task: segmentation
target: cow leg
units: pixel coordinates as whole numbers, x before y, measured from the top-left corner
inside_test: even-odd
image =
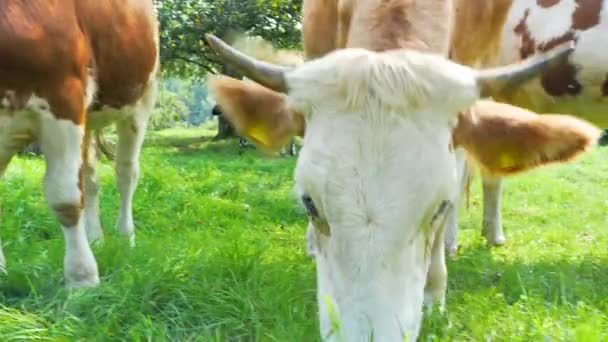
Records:
[[[503,245],[506,241],[502,227],[501,212],[501,202],[502,182],[502,178],[492,178],[485,176],[482,178],[483,184],[483,226],[482,234],[490,245],[498,246]]]
[[[82,145],[84,138],[84,128],[67,119],[58,119],[49,114],[41,114],[40,137],[40,145],[46,159],[45,193],[48,204],[60,222],[63,230],[65,241],[65,257],[64,261],[66,286],[70,288],[97,286],[99,282],[97,265],[87,239],[82,215],[83,197],[80,174],[82,166]]]
[[[6,134],[1,134],[5,131],[0,131],[0,179],[2,179],[4,173],[12,157],[16,151],[10,148],[6,140],[7,136]],[[5,257],[3,253],[2,243],[0,237],[0,273],[4,273],[6,270],[6,261]],[[2,214],[0,209],[0,228],[1,226],[1,218]]]
[[[468,163],[463,149],[457,149],[456,153],[457,171],[458,189],[457,197],[453,201],[455,209],[450,211],[448,215],[445,237],[445,245],[447,250],[447,254],[451,257],[456,257],[458,250],[458,234],[459,230],[458,221],[458,209],[460,205],[469,176],[469,168]]]
[[[290,141],[290,155],[292,156],[296,156],[297,152],[296,147],[295,140],[293,137]]]
[[[36,133],[36,114],[31,112],[24,112],[9,118],[5,117],[0,119],[4,119],[0,124],[0,179],[2,179],[5,171],[13,156],[20,150],[32,142]],[[0,272],[5,272],[6,266],[6,260],[3,253],[1,239],[0,242]],[[1,210],[0,217],[1,219]]]
[[[100,219],[99,200],[99,179],[97,170],[98,158],[96,144],[97,146],[96,140],[93,136],[93,131],[85,137],[84,149],[85,147],[86,149],[84,164],[84,182],[85,204],[84,214],[85,216],[85,226],[87,237],[90,242],[99,241],[103,241],[103,231]]]
[[[424,292],[424,302],[427,308],[428,309],[432,309],[433,304],[438,304],[442,310],[445,304],[445,295],[447,287],[447,278],[448,280],[447,268],[445,260],[445,251],[444,234],[440,234],[440,237],[436,238],[433,245],[431,253],[431,260],[428,273],[427,274],[427,281]]]
[[[445,259],[445,231],[452,215],[457,209],[455,205],[448,203],[445,208],[445,214],[437,218],[435,223],[430,223],[436,226],[430,228],[436,231],[431,248],[430,264],[427,274],[427,279],[424,291],[424,302],[427,310],[432,309],[433,304],[439,304],[441,310],[443,310],[445,303],[445,294],[447,287],[447,281],[448,277]]]
[[[0,237],[0,273],[5,273],[6,271],[6,261],[5,257],[3,253],[2,243]],[[0,227],[1,225],[1,215],[2,217],[1,206],[0,208]],[[1,178],[1,174],[0,172],[0,176]]]
[[[118,139],[116,161],[116,166],[117,184],[121,199],[119,216],[117,224],[118,229],[121,234],[127,237],[131,246],[135,245],[134,226],[132,211],[132,206],[133,196],[136,189],[140,173],[139,164],[139,158],[150,114],[152,113],[156,96],[156,84],[154,83],[147,90],[139,105],[135,109],[134,114],[129,118],[117,123]]]

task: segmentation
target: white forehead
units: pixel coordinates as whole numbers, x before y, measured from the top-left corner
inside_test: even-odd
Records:
[[[462,109],[472,103],[478,96],[474,71],[467,67],[456,64],[440,56],[407,50],[397,50],[378,53],[363,49],[342,49],[329,54],[325,57],[308,62],[287,75],[287,82],[289,86],[289,98],[295,106],[312,106],[329,108],[338,111],[374,111],[379,115],[386,110],[394,110],[409,116],[419,112],[426,112],[432,107],[435,112],[454,111]]]
[[[456,119],[457,112],[473,104],[479,95],[472,69],[452,63],[440,56],[408,51],[377,53],[361,49],[347,49],[338,51],[308,63],[288,74],[289,98],[293,105],[306,116],[306,133],[296,172],[296,180],[300,191],[309,193],[318,206],[341,225],[361,224],[366,220],[382,217],[395,222],[405,219],[396,216],[407,215],[410,222],[425,211],[426,207],[449,196],[454,178],[454,158],[449,149],[451,127]],[[391,212],[392,220],[385,214]]]
[[[433,206],[446,199],[451,200],[455,189],[455,158],[449,147],[450,141],[450,129],[447,124],[441,125],[428,120],[406,118],[398,113],[392,112],[382,116],[371,116],[355,113],[320,116],[310,121],[296,169],[296,183],[300,194],[305,193],[311,196],[320,213],[327,219],[330,225],[348,228],[348,234],[354,234],[361,228],[371,224],[387,228],[399,226],[403,229],[387,230],[383,237],[389,240],[396,238],[393,234],[413,232],[410,228],[419,225]],[[336,237],[346,230],[335,230]]]

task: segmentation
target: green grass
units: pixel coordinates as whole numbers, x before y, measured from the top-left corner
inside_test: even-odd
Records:
[[[210,142],[208,130],[175,130],[149,134],[142,158],[142,176],[134,204],[137,246],[129,250],[114,229],[118,205],[112,165],[104,161],[100,166],[102,185],[102,221],[106,229],[106,244],[94,246],[103,283],[99,288],[69,292],[62,288],[63,239],[57,222],[47,210],[41,186],[44,163],[36,158],[16,158],[10,166],[0,187],[3,210],[1,234],[8,263],[9,276],[0,276],[0,341],[46,340],[61,341],[83,340],[278,341],[318,341],[314,263],[305,256],[304,241],[306,218],[292,195],[294,158],[267,158],[252,149],[240,150],[236,141]],[[473,184],[470,209],[461,211],[461,255],[449,263],[449,285],[446,315],[436,313],[425,320],[422,340],[461,341],[608,341],[608,229],[607,225],[608,149],[599,148],[573,164],[546,168],[505,182],[503,218],[509,245],[494,250],[486,247],[480,235],[481,203],[479,180]]]

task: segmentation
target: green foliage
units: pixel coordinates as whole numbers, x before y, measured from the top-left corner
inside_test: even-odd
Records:
[[[278,47],[287,47],[292,48],[300,46],[301,36],[300,24],[302,0],[156,0],[161,28],[161,56],[164,72],[182,77],[199,77],[209,72],[220,70],[221,66],[204,41],[204,34],[212,33],[230,40],[230,34],[238,32],[258,36],[270,41]]]
[[[211,117],[212,104],[208,100],[208,91],[205,83],[195,79],[183,80],[175,78],[168,78],[161,81],[159,88],[159,94],[156,111],[150,120],[150,128],[153,130],[158,130],[178,126],[176,125],[198,126]]]
[[[41,187],[45,164],[38,158],[15,158],[0,185],[3,213],[1,230],[9,273],[0,277],[0,341],[48,340],[59,341],[96,341],[100,340],[141,341],[319,341],[314,262],[305,256],[306,217],[292,196],[294,158],[265,158],[253,149],[240,150],[234,141],[210,142],[215,130],[204,129],[174,129],[149,133],[142,157],[142,177],[134,200],[137,246],[130,250],[114,230],[119,202],[111,163],[100,164],[102,221],[106,228],[106,243],[93,248],[99,264],[103,284],[98,288],[68,293],[62,286],[63,238],[57,221],[49,214]],[[461,255],[447,263],[449,275],[446,314],[436,312],[425,319],[421,341],[607,341],[608,335],[608,230],[606,226],[606,195],[597,189],[608,189],[608,149],[600,147],[573,164],[546,168],[506,181],[502,215],[509,243],[501,248],[488,248],[480,234],[482,206],[479,179],[472,187],[470,209],[461,211]]]

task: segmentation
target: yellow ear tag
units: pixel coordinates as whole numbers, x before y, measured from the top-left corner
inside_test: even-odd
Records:
[[[272,146],[271,139],[266,133],[266,132],[262,127],[261,125],[253,125],[255,126],[251,126],[246,132],[246,135],[256,142],[264,147],[269,148]]]
[[[517,165],[516,161],[510,154],[506,153],[501,153],[499,156],[498,161],[499,167],[502,169],[510,169]]]

